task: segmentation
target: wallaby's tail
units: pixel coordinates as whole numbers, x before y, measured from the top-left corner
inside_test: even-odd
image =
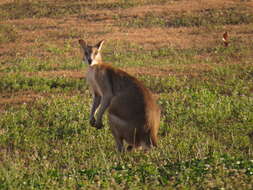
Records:
[[[158,143],[157,144],[158,141],[156,132],[153,130],[151,130],[150,133],[150,135],[152,146],[157,147]]]
[[[150,137],[152,145],[152,146],[157,147],[158,145],[158,131],[160,123],[160,110],[158,110],[155,117],[153,119],[153,123],[151,128],[150,129]]]
[[[158,145],[158,137],[157,137],[160,124],[160,119],[161,111],[159,107],[155,104],[154,104],[152,109],[149,110],[148,120],[149,135],[150,140],[149,140],[151,145],[155,147],[159,146]]]
[[[157,147],[158,138],[157,135],[160,123],[160,118],[159,116],[161,115],[157,116],[157,118],[155,118],[153,124],[151,128],[150,127],[149,136],[151,141],[151,145]]]

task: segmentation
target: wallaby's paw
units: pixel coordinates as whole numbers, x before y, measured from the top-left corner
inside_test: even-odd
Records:
[[[94,117],[92,117],[89,121],[89,122],[92,127],[96,127],[96,121]]]
[[[104,126],[102,122],[97,122],[96,121],[95,126],[97,129],[102,129]]]

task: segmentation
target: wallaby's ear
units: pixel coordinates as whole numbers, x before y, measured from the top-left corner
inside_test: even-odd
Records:
[[[98,51],[100,51],[102,47],[105,40],[102,40],[95,45],[97,47]]]
[[[79,43],[83,49],[84,48],[86,47],[86,43],[83,39],[79,39]]]

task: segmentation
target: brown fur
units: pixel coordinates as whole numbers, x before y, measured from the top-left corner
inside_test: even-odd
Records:
[[[160,120],[160,110],[152,93],[139,81],[134,77],[123,71],[106,64],[100,62],[93,65],[92,64],[88,67],[87,76],[87,80],[90,86],[94,96],[92,109],[90,117],[90,123],[98,129],[103,127],[102,122],[102,117],[105,111],[108,110],[108,117],[111,130],[116,141],[118,150],[120,151],[124,151],[123,145],[123,141],[127,142],[129,145],[127,149],[130,150],[141,146],[146,149],[157,145],[157,136]],[[97,119],[93,116],[97,111]]]

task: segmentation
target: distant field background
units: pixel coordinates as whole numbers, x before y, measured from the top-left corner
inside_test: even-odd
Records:
[[[0,190],[25,189],[193,189],[253,189],[253,134],[249,135],[253,130],[253,1],[244,0],[119,0],[1,0],[0,4],[0,186]],[[88,117],[92,98],[85,80],[87,66],[81,62],[82,57],[78,42],[82,38],[93,44],[102,39],[106,40],[102,51],[104,61],[124,70],[141,80],[157,97],[162,110],[161,126],[159,132],[159,147],[147,153],[140,151],[123,154],[116,153],[115,144],[105,117],[105,129],[96,130],[88,125]],[[229,35],[229,46],[225,49],[221,37],[226,30]]]

